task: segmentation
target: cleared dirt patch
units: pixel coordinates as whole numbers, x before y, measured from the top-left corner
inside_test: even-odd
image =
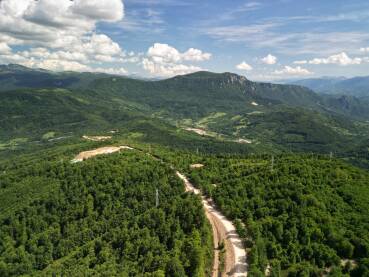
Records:
[[[190,165],[191,170],[192,169],[196,169],[204,167],[204,165],[202,164],[194,164]]]
[[[84,135],[83,138],[84,139],[92,141],[103,141],[108,140],[112,138],[111,136],[90,136]]]
[[[85,160],[93,157],[98,155],[109,154],[117,152],[123,149],[133,150],[133,148],[126,146],[110,146],[108,147],[103,147],[88,151],[85,151],[78,154],[71,162],[74,163],[81,162]]]
[[[208,136],[209,135],[206,130],[201,129],[197,128],[186,128],[185,130],[196,133],[196,134],[204,136]]]
[[[243,144],[250,144],[253,142],[251,140],[245,139],[238,139],[236,142]]]

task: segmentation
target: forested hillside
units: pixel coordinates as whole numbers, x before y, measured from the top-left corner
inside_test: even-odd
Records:
[[[184,192],[183,184],[175,176],[175,169],[182,169],[216,204],[236,225],[249,254],[249,276],[262,276],[266,269],[273,276],[367,276],[369,272],[369,176],[368,172],[348,164],[343,161],[369,168],[369,138],[368,108],[354,97],[325,97],[299,86],[256,83],[236,74],[201,72],[159,81],[146,81],[102,74],[56,73],[13,66],[0,67],[0,78],[3,84],[0,93],[0,276],[209,276],[213,252],[211,230],[202,209],[200,198]],[[113,145],[128,145],[138,150],[98,157],[75,164],[70,162],[78,152]],[[199,163],[201,167],[190,170],[190,165]],[[159,202],[156,208],[156,189],[159,194]],[[102,135],[104,140],[93,140]]]
[[[35,156],[32,163],[1,163],[0,188],[1,193],[0,210],[0,276],[120,276],[182,276],[205,276],[210,267],[212,259],[212,236],[198,197],[184,193],[183,184],[176,178],[172,169],[137,151],[128,152],[92,159],[79,164],[72,164],[68,161],[53,160],[48,162],[43,158],[39,161]],[[159,193],[159,202],[157,208],[155,198],[156,188]]]
[[[291,156],[270,156],[242,158],[230,158],[217,156],[209,157],[186,156],[179,164],[188,170],[190,163],[201,163],[205,167],[189,171],[192,181],[209,195],[226,215],[239,223],[238,227],[245,240],[245,245],[250,250],[249,259],[251,276],[261,276],[265,269],[270,266],[271,276],[321,276],[325,273],[331,276],[341,276],[345,274],[353,276],[367,276],[369,272],[369,201],[369,174],[365,171],[355,168],[340,161],[318,156]]]
[[[18,89],[55,88],[62,88],[81,87],[86,85],[98,78],[108,77],[106,74],[92,73],[63,72],[59,73],[42,69],[33,69],[23,66],[15,64],[10,64],[8,65],[0,65],[0,80],[1,82],[0,91],[5,91]]]
[[[369,156],[368,145],[369,123],[365,120],[369,114],[369,108],[355,98],[326,98],[300,86],[270,84],[253,82],[242,76],[230,73],[219,74],[208,72],[201,72],[159,81],[145,81],[110,75],[72,72],[57,73],[41,70],[34,70],[14,65],[0,67],[0,76],[4,83],[2,90],[8,88],[13,90],[0,92],[0,150],[31,147],[53,140],[68,137],[79,137],[87,133],[106,133],[116,129],[126,132],[132,132],[136,129],[146,129],[146,137],[158,125],[167,124],[166,129],[176,128],[181,129],[193,128],[221,144],[227,142],[236,142],[247,144],[249,148],[256,152],[271,151],[311,151],[328,154],[333,151],[339,156],[357,160]],[[360,152],[360,158],[355,156]],[[158,140],[169,140],[162,138]]]

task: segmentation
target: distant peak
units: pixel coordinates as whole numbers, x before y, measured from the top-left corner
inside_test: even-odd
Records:
[[[234,83],[244,83],[248,80],[247,79],[246,77],[233,73],[227,72],[222,74],[225,78],[229,80],[229,82],[233,84]]]
[[[178,75],[173,78],[213,78],[219,75],[218,73],[215,73],[207,71],[199,71],[197,72],[191,73],[183,75]]]
[[[47,70],[39,68],[32,68],[28,67],[18,64],[8,64],[6,65],[0,65],[0,69],[3,70],[5,70],[13,72],[29,72],[33,71],[44,72],[52,72]]]
[[[2,68],[5,68],[9,70],[30,70],[29,68],[18,64],[10,64],[6,65],[1,65]]]
[[[198,72],[197,72],[185,75],[180,75],[173,78],[176,79],[186,78],[193,79],[214,79],[221,80],[229,84],[235,84],[240,83],[238,84],[243,84],[247,81],[248,81],[246,77],[233,73],[229,72],[221,73],[217,73],[206,71],[200,71]]]

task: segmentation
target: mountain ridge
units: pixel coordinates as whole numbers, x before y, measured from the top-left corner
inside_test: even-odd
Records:
[[[369,127],[365,121],[369,119],[369,108],[355,98],[340,99],[319,95],[310,89],[300,86],[253,82],[242,76],[232,73],[198,72],[157,81],[140,80],[115,75],[65,72],[53,74],[14,67],[22,73],[1,75],[3,83],[8,84],[0,88],[3,100],[0,104],[0,138],[5,146],[12,145],[14,139],[27,138],[38,140],[50,132],[63,136],[70,133],[81,135],[95,130],[104,132],[120,128],[125,125],[133,126],[141,120],[147,121],[154,120],[164,122],[180,130],[197,129],[219,141],[231,141],[250,142],[253,149],[264,149],[273,147],[277,149],[290,149],[298,151],[314,151],[325,153],[332,151],[342,152],[351,144],[353,148],[365,146],[365,138],[369,132]],[[26,110],[29,116],[24,116]]]
[[[359,76],[357,77],[347,78],[337,77],[317,78],[305,79],[289,82],[288,83],[305,86],[310,88],[319,93],[335,95],[339,95],[341,94],[353,96],[361,98],[369,96],[369,76]]]

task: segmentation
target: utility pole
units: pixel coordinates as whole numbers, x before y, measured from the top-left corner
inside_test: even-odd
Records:
[[[157,188],[156,190],[156,208],[158,208],[159,204],[159,192]]]
[[[274,168],[274,155],[272,155],[271,164],[271,172],[273,172]]]

